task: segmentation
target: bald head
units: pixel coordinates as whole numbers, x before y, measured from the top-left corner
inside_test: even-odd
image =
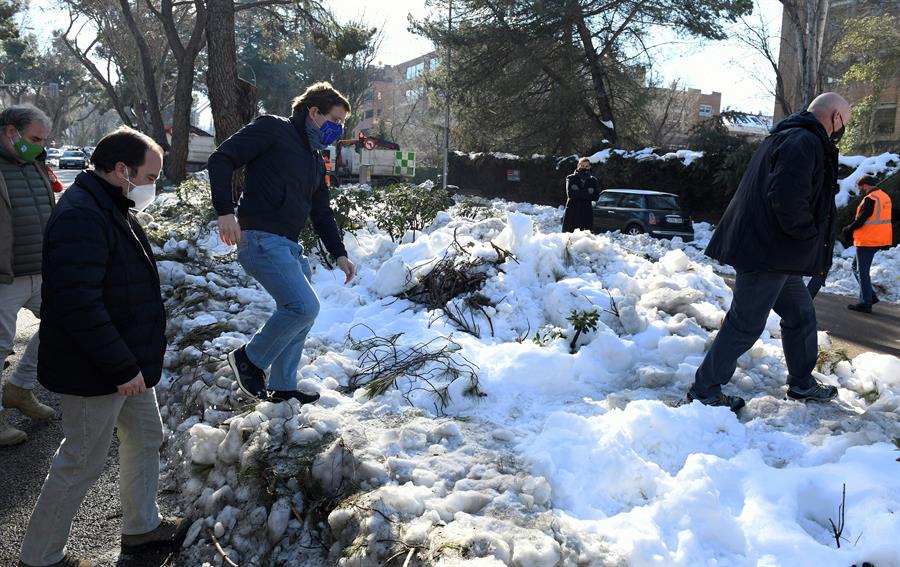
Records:
[[[826,130],[829,135],[850,122],[851,114],[850,104],[841,96],[836,93],[828,92],[820,95],[814,99],[808,108],[808,111],[814,114]]]

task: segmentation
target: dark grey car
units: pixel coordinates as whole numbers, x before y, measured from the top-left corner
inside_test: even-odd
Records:
[[[601,193],[593,211],[593,231],[597,233],[618,230],[626,234],[639,234],[646,233],[657,238],[673,238],[677,236],[688,242],[694,240],[694,232],[691,220],[680,205],[677,195],[655,191],[635,189],[609,189]]]

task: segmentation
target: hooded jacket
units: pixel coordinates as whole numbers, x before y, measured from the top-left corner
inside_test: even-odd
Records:
[[[787,117],[776,125],[752,157],[738,188],[715,231],[706,250],[707,255],[740,271],[762,271],[798,275],[823,275],[830,269],[834,243],[834,225],[836,217],[834,198],[837,178],[838,151],[813,113],[801,112]]]

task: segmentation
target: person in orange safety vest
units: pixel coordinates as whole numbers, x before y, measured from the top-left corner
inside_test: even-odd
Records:
[[[870,270],[873,259],[877,251],[892,246],[891,200],[886,192],[876,186],[877,180],[870,176],[863,176],[857,182],[857,187],[864,196],[857,209],[855,221],[842,229],[846,241],[851,238],[856,249],[856,255],[853,262],[854,274],[860,285],[859,303],[847,305],[852,310],[871,314],[873,304],[880,302],[871,284]]]

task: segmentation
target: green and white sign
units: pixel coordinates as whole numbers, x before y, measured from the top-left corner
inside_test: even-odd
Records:
[[[413,177],[415,174],[415,152],[411,152],[395,151],[394,170],[394,174],[407,177]]]

